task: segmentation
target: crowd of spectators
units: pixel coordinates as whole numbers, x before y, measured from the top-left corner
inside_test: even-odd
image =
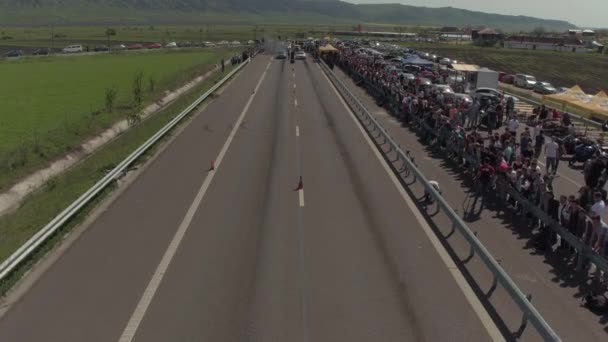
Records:
[[[554,248],[570,249],[574,256],[578,252],[541,220],[530,214],[530,206],[537,207],[584,243],[606,257],[608,250],[608,218],[606,204],[606,161],[599,153],[585,162],[584,171],[585,184],[576,195],[561,194],[557,196],[553,187],[553,180],[564,156],[564,147],[561,139],[546,133],[545,128],[558,121],[565,134],[577,134],[568,115],[561,115],[558,111],[543,107],[536,108],[531,118],[524,121],[516,110],[513,99],[503,94],[493,101],[475,98],[470,101],[456,97],[450,97],[434,85],[448,79],[447,73],[436,66],[425,71],[424,77],[432,80],[433,84],[424,86],[421,77],[407,78],[398,65],[386,61],[376,54],[370,54],[358,47],[340,44],[340,54],[328,56],[327,63],[339,66],[359,84],[365,86],[376,99],[379,105],[386,107],[405,124],[421,131],[423,140],[435,144],[469,170],[479,185],[479,194],[498,187],[504,195],[502,199],[529,220],[532,227],[538,227],[540,233],[536,235],[535,244],[538,249]],[[542,170],[539,164],[540,155],[544,155],[546,170]],[[508,190],[515,190],[520,196],[510,196]]]

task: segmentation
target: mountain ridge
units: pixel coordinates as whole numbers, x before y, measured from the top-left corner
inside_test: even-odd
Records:
[[[110,17],[113,25],[121,21],[125,24],[170,22],[172,17],[177,23],[183,22],[180,18],[191,24],[198,16],[212,21],[215,13],[220,22],[222,17],[230,16],[233,21],[265,21],[270,13],[276,15],[282,13],[293,16],[292,23],[308,23],[307,16],[313,17],[315,23],[347,22],[352,23],[377,23],[402,25],[453,26],[490,26],[507,30],[529,30],[541,26],[548,30],[565,30],[576,26],[566,21],[543,19],[525,16],[515,16],[485,13],[448,7],[435,8],[421,7],[398,4],[353,4],[336,0],[0,0],[0,21],[7,25],[45,24],[107,24]],[[159,11],[166,13],[165,18],[159,16]],[[280,21],[279,17],[270,21]],[[99,16],[94,15],[99,11]]]

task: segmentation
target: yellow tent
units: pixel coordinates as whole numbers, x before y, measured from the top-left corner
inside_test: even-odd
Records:
[[[584,105],[585,109],[592,113],[590,115],[603,120],[608,120],[608,95],[602,91],[595,96],[590,102]]]
[[[585,94],[579,86],[576,86],[563,93],[543,96],[543,103],[562,111],[570,112],[584,116],[588,118],[596,117],[604,120],[608,119],[608,95],[602,91],[594,96]]]
[[[592,99],[592,96],[585,94],[583,90],[577,85],[573,87],[565,92],[557,94],[547,95],[543,96],[543,103],[545,104],[563,111],[584,111],[587,109],[583,106],[587,103]]]
[[[337,53],[338,51],[337,49],[330,44],[327,44],[324,46],[319,47],[319,52],[322,53]]]

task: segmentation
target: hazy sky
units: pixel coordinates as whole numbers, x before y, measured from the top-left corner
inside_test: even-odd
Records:
[[[548,19],[557,19],[566,20],[580,27],[587,27],[608,28],[608,0],[588,0],[584,1],[562,0],[504,0],[500,1],[490,0],[343,0],[354,3],[400,3],[418,6],[435,7],[445,7],[449,6],[459,8],[494,13],[516,15],[526,15]]]

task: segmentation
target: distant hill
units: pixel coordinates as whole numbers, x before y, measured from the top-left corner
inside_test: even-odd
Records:
[[[0,0],[0,24],[5,25],[87,24],[161,24],[165,23],[186,24],[205,22],[230,22],[251,23],[255,22],[276,23],[287,22],[295,24],[340,23],[380,23],[406,25],[448,26],[485,25],[514,31],[531,29],[541,26],[548,30],[564,30],[575,26],[565,21],[539,19],[534,17],[498,15],[451,8],[430,8],[390,4],[357,5],[335,0]]]

